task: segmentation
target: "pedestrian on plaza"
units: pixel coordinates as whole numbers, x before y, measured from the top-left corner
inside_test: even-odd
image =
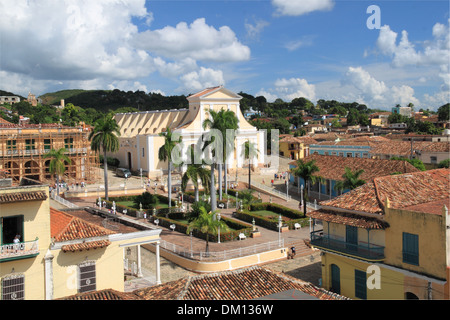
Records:
[[[296,252],[295,247],[296,246],[292,246],[291,249],[292,254],[292,258],[295,257]]]

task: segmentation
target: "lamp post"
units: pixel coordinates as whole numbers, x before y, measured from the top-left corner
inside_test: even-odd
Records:
[[[142,172],[142,168],[139,169],[140,173],[141,187],[145,186],[143,185]]]
[[[278,218],[279,235],[278,239],[279,243],[280,247],[281,245],[281,232],[282,222],[281,213]]]
[[[219,224],[218,231],[218,243],[220,243],[220,224]],[[220,212],[219,212],[217,216],[218,217],[218,221],[220,222],[221,217]]]
[[[193,258],[193,254],[192,243],[192,229],[190,232],[190,248],[191,258]]]

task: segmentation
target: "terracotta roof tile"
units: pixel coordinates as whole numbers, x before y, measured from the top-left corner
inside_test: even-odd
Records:
[[[294,289],[306,293],[311,296],[322,300],[335,299],[346,299],[346,298],[317,287],[311,284],[286,275],[277,273],[269,269],[258,267],[252,267],[248,268],[205,275],[192,276],[157,286],[137,290],[133,292],[139,297],[145,299],[170,300],[168,299],[185,300],[249,300],[264,297],[272,294]]]
[[[26,201],[39,201],[46,200],[47,196],[45,191],[30,191],[28,192],[24,192],[4,193],[0,194],[0,203],[8,203]]]
[[[105,290],[94,291],[85,293],[81,293],[70,296],[64,297],[56,300],[140,300],[139,297],[131,293],[120,292],[116,290],[110,289],[103,289]]]
[[[362,169],[365,171],[361,174],[360,178],[366,181],[368,181],[376,177],[385,176],[395,173],[406,173],[417,172],[419,170],[406,161],[396,160],[384,160],[363,158],[359,158],[335,156],[330,156],[313,154],[307,157],[303,158],[304,162],[315,160],[315,164],[319,167],[320,171],[314,174],[316,176],[320,176],[326,179],[334,180],[336,181],[343,180],[342,176],[345,172],[345,168],[348,167],[353,171]],[[291,165],[297,165],[297,160],[289,163]]]
[[[324,209],[325,210],[319,210],[307,213],[307,216],[324,221],[340,224],[348,225],[366,229],[384,229],[389,227],[388,223],[382,220],[376,218],[361,216],[361,215],[344,212],[329,211]]]
[[[387,198],[391,208],[400,209],[430,203],[437,201],[444,201],[450,197],[450,169],[434,169],[436,170],[422,171],[398,175],[387,176],[376,178],[362,186],[333,199],[321,203],[328,211],[333,208],[350,210],[369,213],[373,213],[382,215],[384,212],[384,208]]]
[[[51,223],[51,237],[57,242],[61,242],[75,240],[86,240],[81,243],[76,243],[62,246],[62,250],[65,252],[70,252],[93,249],[107,247],[111,242],[107,240],[90,240],[90,238],[102,237],[116,233],[107,229],[88,222],[64,212],[52,208],[50,209]]]

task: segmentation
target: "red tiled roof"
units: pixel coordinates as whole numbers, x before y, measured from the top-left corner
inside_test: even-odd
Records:
[[[39,201],[46,200],[47,196],[45,192],[43,191],[31,191],[27,192],[23,192],[5,193],[0,194],[0,203],[8,203],[26,201]]]
[[[103,289],[105,290],[94,291],[85,293],[81,293],[70,296],[64,297],[56,300],[140,300],[140,298],[132,293],[121,292],[111,289]]]
[[[222,86],[215,86],[217,87],[213,87],[207,88],[201,91],[196,93],[189,96],[188,98],[194,97],[198,97],[204,95],[213,91],[221,87]]]
[[[385,221],[371,217],[367,217],[356,214],[345,212],[340,212],[324,210],[319,210],[308,213],[307,216],[324,221],[341,224],[367,229],[384,229],[390,226],[385,222]]]
[[[62,246],[62,250],[65,252],[69,251],[73,252],[76,251],[93,249],[106,247],[111,243],[107,240],[98,240],[98,239],[89,241],[89,239],[114,234],[114,232],[70,215],[70,214],[52,208],[50,209],[51,223],[51,236],[56,242],[60,242],[74,240],[86,240],[81,243],[76,243]]]
[[[334,180],[336,181],[343,180],[342,176],[345,172],[345,168],[347,167],[354,171],[362,169],[364,170],[360,177],[362,180],[368,181],[376,177],[385,176],[394,173],[404,173],[417,172],[419,170],[406,161],[398,160],[384,160],[364,158],[359,158],[336,156],[330,156],[313,154],[301,159],[305,162],[315,160],[315,164],[319,167],[320,171],[314,174],[316,176],[320,176],[326,179]],[[291,165],[297,165],[297,160],[289,163]]]
[[[159,300],[247,300],[259,298],[289,290],[298,290],[311,296],[322,300],[341,299],[346,299],[346,298],[317,287],[311,284],[286,275],[277,273],[271,270],[259,267],[251,267],[249,268],[204,275],[192,276],[175,281],[134,291],[137,296],[144,299]]]
[[[450,169],[434,169],[436,170],[422,171],[404,174],[387,176],[376,178],[362,186],[333,199],[320,203],[328,210],[332,210],[332,208],[343,209],[362,212],[378,214],[382,215],[384,212],[384,208],[387,198],[391,208],[400,209],[416,206],[415,209],[421,209],[418,205],[441,201],[450,198]]]

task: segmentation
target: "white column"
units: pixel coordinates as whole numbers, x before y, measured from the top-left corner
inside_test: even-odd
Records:
[[[137,277],[143,277],[142,271],[141,260],[141,249],[140,245],[137,245]]]
[[[156,284],[161,284],[160,273],[160,246],[159,248],[160,242],[158,242],[160,241],[156,242]]]
[[[49,249],[44,257],[45,263],[45,290],[46,300],[53,300],[53,267],[52,262],[54,257],[51,253]]]

